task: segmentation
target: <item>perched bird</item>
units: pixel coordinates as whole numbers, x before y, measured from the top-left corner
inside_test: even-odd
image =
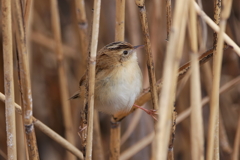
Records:
[[[134,104],[136,99],[142,91],[142,74],[138,64],[136,52],[137,48],[141,48],[145,45],[134,46],[129,43],[125,42],[114,42],[107,45],[97,52],[97,56],[96,65],[95,88],[94,98],[95,108],[96,109],[107,114],[113,115],[121,113],[129,112]],[[82,97],[84,94],[86,77],[87,72],[81,79],[79,85],[79,91],[70,98],[71,99]],[[149,114],[147,110],[139,106],[135,106],[142,109]]]

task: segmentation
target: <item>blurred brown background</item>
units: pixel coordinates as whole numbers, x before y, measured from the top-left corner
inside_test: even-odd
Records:
[[[57,67],[56,58],[53,48],[53,36],[51,22],[50,4],[49,0],[35,0],[31,22],[32,25],[29,36],[29,60],[31,73],[33,100],[33,115],[55,131],[64,137],[64,132]],[[59,6],[61,26],[62,40],[64,47],[64,60],[65,70],[67,74],[69,94],[73,94],[78,88],[78,82],[86,68],[86,60],[80,50],[80,41],[78,35],[77,25],[74,16],[74,4],[72,0],[58,0]],[[149,27],[151,35],[152,51],[154,57],[156,74],[157,80],[161,78],[164,56],[167,42],[166,39],[166,22],[165,1],[154,1],[146,0],[146,8],[148,13]],[[221,95],[220,100],[220,110],[227,137],[227,138],[232,149],[236,132],[238,119],[240,114],[240,84],[231,90]],[[99,49],[105,45],[114,41],[115,17],[115,0],[102,0],[99,39],[98,47]],[[129,42],[135,45],[143,44],[141,28],[137,7],[134,0],[126,0],[125,41]],[[139,122],[136,128],[120,149],[123,151],[148,134],[153,130],[153,119],[145,113],[138,111],[129,116],[122,121],[122,132],[123,134],[130,125],[132,118],[135,114],[141,114]],[[44,160],[65,160],[66,150],[36,128],[36,134],[40,158]],[[190,128],[189,117],[177,126],[176,135],[174,145],[174,154],[176,160],[190,160]],[[240,74],[239,57],[231,50],[227,50],[223,56],[221,84],[224,84]],[[228,21],[226,33],[240,46],[240,0],[234,0],[230,17]],[[102,139],[104,150],[105,158],[108,159],[109,153],[109,148],[110,116],[100,113],[100,120]],[[190,106],[189,82],[187,82],[183,89],[179,93],[176,103],[176,109],[179,114]],[[74,126],[73,136],[75,136],[76,142],[74,145],[80,147],[78,134],[79,118],[79,109],[82,105],[77,101],[71,101],[72,119]],[[6,153],[6,137],[4,104],[0,101],[0,150]],[[17,114],[18,152],[19,160],[24,160],[25,158],[21,117]],[[143,49],[139,55],[139,61],[144,77],[144,88],[149,86],[146,69],[146,61]],[[133,160],[143,160],[150,159],[151,151],[151,145],[149,145],[132,157]],[[206,37],[202,42],[202,53],[206,50],[212,47],[212,40],[213,30],[207,27]],[[89,31],[91,26],[93,2],[92,0],[85,1]],[[205,78],[206,74],[204,69],[201,73],[202,87],[202,97],[208,95],[209,83]],[[212,19],[213,15],[213,1],[202,0],[203,9]],[[0,55],[0,92],[4,93],[3,65],[2,46],[1,44]],[[16,102],[20,104],[18,80],[17,76],[16,53],[15,53],[14,61]],[[207,135],[209,109],[208,104],[203,109],[205,139]],[[182,64],[188,61],[189,57],[189,43],[187,38],[185,42]],[[231,151],[220,147],[221,159],[226,160],[230,159]],[[150,108],[150,102],[145,105]],[[0,160],[5,160],[1,155]],[[203,24],[199,20],[199,26]],[[187,32],[187,36],[192,36]],[[98,159],[95,155],[94,159]]]

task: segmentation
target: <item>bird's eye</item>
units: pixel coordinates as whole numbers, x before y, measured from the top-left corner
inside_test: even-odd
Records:
[[[128,51],[126,50],[124,51],[123,52],[124,55],[128,55]]]

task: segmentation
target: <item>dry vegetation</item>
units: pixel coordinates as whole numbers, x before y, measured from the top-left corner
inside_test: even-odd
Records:
[[[45,159],[58,160],[94,159],[99,160],[109,159],[114,160],[124,160],[128,159],[145,160],[149,159],[158,160],[204,160],[236,160],[240,159],[240,47],[240,17],[240,0],[201,0],[155,1],[145,0],[88,0],[1,0],[1,22],[0,81],[0,160],[10,159],[29,160]],[[93,102],[96,52],[106,44],[119,40],[124,40],[134,45],[145,44],[145,48],[138,55],[139,62],[144,78],[143,87],[146,88],[135,103],[144,107],[158,109],[158,121],[154,121],[149,115],[134,107],[128,115],[115,115],[113,119],[108,115],[93,111]],[[68,101],[68,97],[78,89],[78,81],[88,68],[88,95],[81,100]],[[16,115],[12,112],[15,106]],[[89,109],[82,110],[86,105]]]

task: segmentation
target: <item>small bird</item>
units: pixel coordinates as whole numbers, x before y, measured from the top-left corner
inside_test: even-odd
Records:
[[[114,42],[107,45],[98,51],[96,59],[96,65],[95,88],[94,98],[95,108],[99,111],[108,114],[113,115],[121,113],[126,113],[130,111],[136,99],[142,91],[142,74],[138,64],[137,55],[136,56],[137,51],[136,50],[143,47],[144,45],[133,46],[130,43],[118,41],[120,42]],[[74,99],[84,96],[86,81],[86,72],[81,79],[79,85],[79,89],[77,93],[73,95],[70,99]],[[155,119],[152,113],[153,112],[136,105],[135,106],[142,109],[149,114]]]

